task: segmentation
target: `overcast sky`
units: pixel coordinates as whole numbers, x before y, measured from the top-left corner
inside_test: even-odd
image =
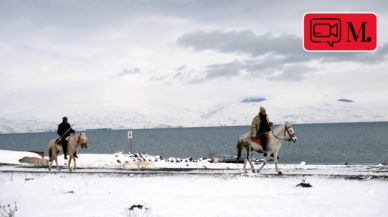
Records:
[[[296,102],[319,98],[333,100],[343,98],[355,101],[370,101],[376,103],[382,100],[388,100],[388,0],[376,1],[329,1],[192,1],[188,0],[154,1],[92,1],[72,0],[54,1],[0,0],[0,116],[25,109],[35,109],[54,104],[78,105],[83,104],[127,104],[133,102],[159,102],[181,106],[209,105],[221,102],[240,101],[246,98],[260,97],[276,100],[292,99]],[[306,12],[375,12],[378,17],[378,49],[373,52],[306,52],[302,45],[302,18]]]

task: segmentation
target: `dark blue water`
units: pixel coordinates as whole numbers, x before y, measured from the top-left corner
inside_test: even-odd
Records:
[[[388,158],[388,122],[376,122],[372,123],[344,123],[322,124],[293,124],[298,140],[296,144],[283,141],[279,154],[281,163],[298,163],[305,161],[310,164],[376,164]],[[182,158],[191,157],[196,158],[207,157],[209,153],[226,153],[235,154],[237,141],[242,134],[250,131],[250,126],[241,126],[237,127],[211,127],[189,128],[151,129],[143,129],[133,130],[133,152],[142,152],[161,156],[165,158],[176,157]],[[78,153],[112,153],[123,148],[126,152],[130,152],[130,143],[127,137],[127,130],[114,130],[110,131],[86,131],[89,149],[78,149]],[[47,147],[50,140],[57,137],[55,132],[45,133],[5,134],[0,134],[0,150],[27,150],[44,151],[47,156]],[[253,157],[262,158],[262,154],[254,153]]]

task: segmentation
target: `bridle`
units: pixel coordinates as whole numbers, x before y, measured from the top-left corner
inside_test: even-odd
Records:
[[[280,140],[283,140],[291,142],[293,137],[297,136],[294,134],[296,133],[292,133],[292,135],[289,131],[290,128],[292,128],[292,126],[288,126],[287,128],[287,124],[284,129],[284,137],[286,137],[286,132],[287,132],[289,136],[288,137],[290,138],[286,139],[281,139],[276,136],[273,131],[273,127],[271,131],[273,132],[272,133],[275,137],[276,138]]]
[[[81,133],[78,138],[79,145],[81,145],[81,148],[86,148],[87,147],[87,143],[85,144],[86,143],[81,143],[81,138],[80,140],[81,135]]]

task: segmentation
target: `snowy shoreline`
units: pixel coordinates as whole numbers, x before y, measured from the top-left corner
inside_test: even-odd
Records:
[[[21,157],[42,158],[37,153],[0,150],[0,206],[18,207],[15,216],[39,217],[44,216],[94,216],[98,217],[109,216],[220,216],[386,216],[388,212],[386,204],[388,197],[388,167],[384,165],[317,165],[295,164],[279,164],[279,168],[284,172],[282,176],[277,175],[272,162],[259,174],[249,171],[247,175],[242,173],[242,164],[226,163],[212,163],[205,159],[200,162],[172,162],[161,160],[157,162],[149,162],[148,167],[123,167],[121,161],[129,158],[129,154],[79,154],[77,170],[69,172],[61,155],[59,159],[62,170],[58,171],[54,165],[50,172],[46,166],[36,166],[18,161]],[[296,187],[303,183],[312,187]],[[82,167],[81,165],[100,166],[98,167]],[[106,163],[107,167],[102,167]]]
[[[155,176],[160,175],[193,175],[197,174],[202,175],[211,175],[230,174],[239,175],[243,174],[243,163],[215,163],[211,159],[205,158],[196,159],[188,158],[183,159],[170,157],[165,159],[159,156],[154,156],[142,153],[129,154],[123,153],[115,153],[113,154],[79,154],[77,160],[77,169],[71,173],[82,173],[86,174],[101,173],[121,173],[126,174]],[[319,176],[344,176],[383,177],[383,181],[388,175],[388,168],[386,164],[370,165],[308,165],[305,161],[298,164],[279,164],[279,168],[288,176],[299,175],[310,176],[314,175]],[[39,154],[31,152],[17,151],[0,150],[0,172],[30,172],[43,173],[48,172],[48,156],[42,158]],[[274,161],[268,163],[260,174],[252,173],[248,163],[247,168],[251,176],[270,175],[277,175],[274,168]],[[68,173],[69,171],[67,166],[68,160],[64,160],[62,154],[58,158],[58,166],[61,168],[60,173]],[[261,166],[263,159],[253,159],[254,165],[256,170]],[[30,160],[20,162],[23,157],[40,161],[39,164]],[[59,172],[54,161],[51,172]],[[72,161],[71,168],[73,169],[74,165]],[[40,164],[43,162],[47,164]]]

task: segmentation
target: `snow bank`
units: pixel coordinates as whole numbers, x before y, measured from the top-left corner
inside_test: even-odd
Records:
[[[42,157],[38,154],[31,152],[20,151],[16,151],[0,150],[0,163],[3,164],[20,164],[19,160],[23,158],[24,157],[33,157],[40,158]]]
[[[142,205],[149,210],[145,216],[173,217],[222,216],[345,216],[359,217],[370,216],[387,216],[388,210],[386,203],[388,196],[388,182],[369,180],[371,181],[352,181],[340,179],[331,179],[315,177],[307,178],[306,182],[310,183],[314,187],[308,188],[297,188],[296,185],[301,182],[303,178],[255,178],[243,177],[232,179],[225,179],[218,177],[181,176],[177,177],[133,177],[129,176],[115,177],[99,175],[88,175],[73,173],[54,173],[50,174],[26,173],[0,173],[0,204],[4,205],[17,203],[18,210],[14,216],[44,217],[49,216],[63,217],[72,216],[76,217],[93,216],[140,216],[144,213],[137,211],[131,213],[130,208],[135,205]]]
[[[185,158],[183,159],[171,157],[164,159],[160,156],[155,156],[142,153],[116,153],[114,154],[79,154],[77,161],[77,171],[86,172],[114,172],[116,169],[119,173],[126,170],[141,169],[150,169],[148,171],[164,169],[171,169],[187,173],[202,173],[213,174],[217,173],[234,174],[242,174],[243,163],[214,163],[211,159],[205,158],[201,158],[194,160],[191,158]],[[376,177],[388,175],[388,168],[385,164],[374,165],[309,165],[304,161],[298,164],[279,164],[279,168],[284,174],[305,175],[339,175],[362,176],[372,176]],[[32,168],[36,171],[47,171],[47,168],[41,167],[33,167],[26,163],[20,163],[19,159],[28,156],[41,158],[36,154],[28,152],[8,151],[0,150],[0,164],[11,164],[22,165],[25,167],[1,167],[0,171],[26,171],[26,168]],[[259,175],[271,174],[269,175],[277,174],[275,170],[275,166],[273,161],[269,161]],[[62,171],[68,171],[67,166],[68,160],[64,160],[63,155],[59,155],[58,158],[59,167],[63,167]],[[261,166],[262,159],[254,159],[254,166],[256,170]],[[251,175],[257,174],[251,172],[249,163],[246,168]],[[56,165],[54,161],[53,166],[53,171],[56,171]]]

